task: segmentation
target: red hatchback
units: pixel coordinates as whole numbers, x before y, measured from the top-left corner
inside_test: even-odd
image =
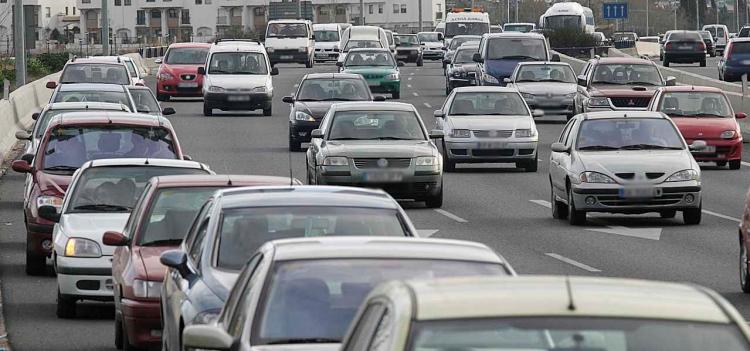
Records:
[[[176,43],[169,46],[163,61],[157,59],[156,63],[160,63],[157,75],[156,93],[158,101],[167,101],[172,97],[203,97],[202,90],[203,76],[197,74],[197,68],[205,66],[206,57],[210,48],[210,44],[204,43]]]
[[[150,115],[99,111],[101,112],[76,112],[59,115],[52,119],[35,155],[25,155],[11,164],[14,171],[32,175],[25,190],[24,214],[27,231],[26,252],[26,273],[30,275],[40,275],[46,271],[46,259],[52,252],[52,234],[54,223],[41,218],[38,213],[38,208],[47,205],[61,209],[65,192],[75,171],[88,160],[118,158],[151,158],[180,159],[185,158],[171,124],[166,118]]]
[[[661,88],[657,92],[649,109],[653,111],[660,111],[670,116],[677,126],[687,143],[691,144],[696,140],[702,140],[707,143],[707,147],[692,151],[694,158],[700,162],[715,162],[718,166],[722,167],[728,164],[730,169],[739,169],[741,165],[743,140],[739,124],[736,120],[748,117],[744,112],[735,113],[727,97],[722,90],[710,87],[696,86],[674,86]]]
[[[155,177],[150,180],[129,219],[123,233],[115,232],[104,233],[103,240],[104,245],[118,246],[114,253],[112,264],[116,312],[115,323],[115,344],[118,349],[127,349],[158,345],[161,340],[160,296],[162,282],[167,269],[160,262],[160,253],[178,247],[197,213],[209,197],[219,188],[246,186],[279,185],[289,184],[289,178],[266,176],[206,175],[180,175]]]

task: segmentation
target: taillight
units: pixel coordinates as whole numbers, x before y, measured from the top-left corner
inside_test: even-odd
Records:
[[[665,49],[669,50],[672,49],[672,43],[670,42],[665,45]]]
[[[699,44],[699,48],[702,50],[705,50],[706,48],[706,46],[704,42],[702,41],[697,44]]]

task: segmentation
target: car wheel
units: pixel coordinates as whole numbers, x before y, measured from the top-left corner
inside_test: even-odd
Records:
[[[58,287],[57,294],[57,299],[56,314],[58,318],[66,318],[64,319],[74,318],[76,315],[76,300],[62,295]]]
[[[268,107],[263,109],[263,116],[272,116],[272,106],[269,105]]]
[[[741,168],[741,160],[732,160],[730,161],[729,162],[729,169],[733,170],[737,170]]]
[[[456,167],[456,161],[450,159],[448,152],[447,146],[444,141],[443,144],[443,154],[442,152],[443,160],[443,170],[446,172],[454,172]]]
[[[576,210],[574,202],[573,193],[571,189],[568,189],[568,220],[571,225],[586,225],[586,212],[584,211]]]
[[[167,102],[170,100],[170,96],[165,94],[157,94],[157,99],[158,101]]]
[[[518,168],[523,168],[525,172],[537,172],[538,168],[538,161],[536,157],[533,160],[515,163]]]
[[[400,91],[396,91],[391,94],[393,99],[400,99]]]
[[[25,268],[26,274],[32,276],[36,276],[43,275],[46,270],[46,257],[43,255],[39,255],[33,247],[31,242],[27,240],[26,246],[26,259]]]
[[[423,61],[424,60],[420,58],[420,59],[417,60],[416,64],[418,67],[422,67],[424,63]]]
[[[212,111],[212,107],[211,107],[205,103],[204,102],[203,109],[203,115],[206,116],[211,116],[213,115]]]
[[[664,219],[670,219],[675,217],[676,215],[676,211],[674,210],[669,210],[665,211],[661,211],[660,213],[660,217]]]
[[[301,142],[294,138],[292,135],[291,131],[290,130],[289,141],[289,150],[293,152],[296,152],[301,151]]]
[[[718,167],[723,167],[727,165],[727,161],[717,161],[716,163]]]
[[[123,338],[122,321],[120,317],[116,315],[115,318],[115,345],[116,349],[121,350],[123,349]]]
[[[701,204],[696,208],[683,210],[683,220],[685,224],[690,225],[696,225],[700,224],[701,220],[702,212],[702,204]]]
[[[706,60],[705,58],[701,60],[700,63],[700,67],[706,67]]]
[[[442,207],[443,201],[443,197],[442,180],[441,182],[441,186],[440,190],[438,194],[428,196],[425,200],[425,204],[427,208],[438,208]]]
[[[557,200],[550,180],[550,187],[551,199],[550,199],[552,214],[553,219],[566,219],[568,216],[568,207],[562,202]]]
[[[748,276],[750,272],[748,272],[750,268],[748,265],[748,255],[745,240],[740,236],[740,249],[739,258],[740,280],[741,288],[744,293],[750,293],[750,281],[748,281]]]
[[[665,67],[669,67],[669,61],[665,59],[663,61],[663,66]]]

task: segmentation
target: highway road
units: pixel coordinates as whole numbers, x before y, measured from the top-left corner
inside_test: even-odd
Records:
[[[671,63],[669,68],[673,68],[700,75],[714,79],[718,79],[718,63],[721,57],[711,57],[707,56],[706,62],[706,66],[702,67],[697,63],[689,64],[685,64]],[[657,57],[654,61],[660,66],[663,66],[663,63]]]
[[[432,210],[407,202],[402,204],[422,233],[436,237],[475,240],[486,244],[504,255],[521,274],[556,274],[610,276],[693,282],[715,289],[737,305],[746,318],[750,318],[750,297],[741,293],[738,282],[738,251],[737,226],[750,177],[750,163],[744,163],[741,170],[735,171],[706,166],[703,173],[704,195],[704,217],[701,226],[685,226],[680,219],[661,220],[657,215],[596,215],[586,227],[572,227],[565,222],[552,219],[549,207],[548,158],[552,141],[557,138],[563,126],[563,118],[546,118],[538,126],[540,133],[540,165],[538,173],[524,173],[504,165],[478,165],[464,166],[445,177],[445,201],[442,209]],[[23,270],[25,234],[21,209],[23,176],[10,172],[0,179],[0,279],[2,283],[3,303],[10,340],[16,350],[114,350],[113,308],[110,304],[86,303],[75,320],[62,320],[55,317],[55,278],[51,275],[44,277],[27,277]],[[209,164],[216,172],[276,175],[288,175],[287,128],[288,105],[281,103],[281,97],[291,92],[301,76],[310,71],[300,66],[280,66],[281,74],[274,78],[275,96],[273,117],[263,117],[259,114],[217,114],[212,117],[202,117],[200,100],[174,101],[162,105],[174,107],[178,113],[170,118],[187,153],[195,159]],[[431,113],[444,102],[444,82],[439,63],[427,62],[424,67],[402,67],[402,101],[414,104],[429,127],[436,125]],[[293,153],[291,157],[291,171],[296,178],[304,179],[304,153]],[[314,72],[335,71],[333,65],[316,65]],[[750,154],[746,146],[745,161],[750,161]]]

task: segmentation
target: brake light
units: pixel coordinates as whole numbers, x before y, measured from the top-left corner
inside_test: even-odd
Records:
[[[665,45],[665,49],[669,50],[672,49],[672,45],[673,46],[671,42],[670,42]]]
[[[699,48],[702,50],[705,50],[706,48],[706,46],[704,42],[702,41],[697,44],[699,44]]]

